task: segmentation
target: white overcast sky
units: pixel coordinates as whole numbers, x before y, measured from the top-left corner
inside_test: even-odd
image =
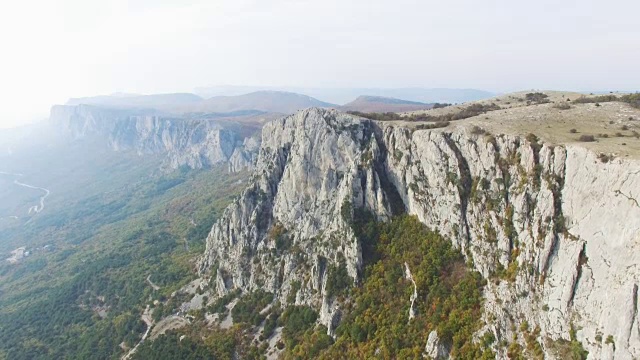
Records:
[[[64,102],[67,98],[117,92],[154,93],[190,91],[199,86],[230,84],[236,85],[330,87],[425,87],[476,88],[500,92],[523,89],[610,90],[636,90],[640,88],[640,0],[537,0],[533,1],[485,0],[410,1],[406,0],[180,0],[95,1],[91,0],[2,0],[0,4],[0,128],[46,115],[51,104]]]

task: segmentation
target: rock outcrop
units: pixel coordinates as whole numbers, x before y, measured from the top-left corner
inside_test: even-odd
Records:
[[[443,345],[441,343],[436,331],[435,330],[430,332],[427,341],[425,348],[425,354],[432,359],[438,360],[447,359],[449,358],[449,350]]]
[[[88,105],[79,105],[75,106],[54,106],[51,111],[50,122],[72,141],[95,136],[107,139],[109,147],[116,151],[134,151],[141,155],[160,154],[165,156],[165,164],[172,169],[185,166],[195,169],[226,163],[233,172],[252,167],[259,148],[259,141],[254,138],[243,138],[234,131],[225,127],[224,123],[213,120],[169,117],[158,114],[153,110],[130,110],[102,108]]]
[[[245,138],[241,146],[236,146],[233,152],[228,160],[230,172],[238,172],[244,169],[251,169],[256,162],[258,154],[260,147],[260,142],[258,138],[253,137]]]
[[[355,283],[362,272],[361,248],[349,224],[351,208],[365,208],[384,220],[401,211],[417,216],[420,221],[449,238],[488,281],[485,290],[484,327],[478,334],[491,331],[498,340],[493,346],[500,359],[507,356],[501,341],[526,343],[520,330],[525,320],[529,328],[539,328],[536,337],[548,358],[557,358],[556,343],[569,339],[572,328],[591,358],[629,359],[640,356],[640,322],[638,318],[638,284],[640,280],[640,192],[640,161],[619,159],[603,163],[593,152],[576,145],[550,146],[531,136],[474,134],[462,127],[433,130],[415,130],[394,124],[380,123],[331,110],[310,109],[270,123],[263,128],[262,143],[250,185],[214,225],[208,237],[199,269],[221,295],[236,287],[246,291],[261,288],[274,293],[284,303],[309,304],[320,311],[320,319],[331,331],[340,319],[340,309],[325,285],[334,271],[343,265]],[[429,352],[441,355],[433,338]]]

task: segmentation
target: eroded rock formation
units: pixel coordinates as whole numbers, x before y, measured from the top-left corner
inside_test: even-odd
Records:
[[[174,169],[184,166],[195,169],[228,163],[229,170],[233,172],[253,167],[259,146],[258,138],[243,137],[233,130],[227,127],[225,123],[207,119],[170,117],[158,114],[151,110],[127,110],[102,108],[88,105],[76,105],[74,106],[53,106],[50,118],[56,128],[72,140],[76,140],[96,136],[106,139],[110,148],[116,151],[134,151],[141,155],[159,154],[165,156],[165,164],[170,168]]]
[[[340,306],[327,291],[327,278],[342,265],[356,283],[362,271],[361,248],[349,224],[348,212],[362,207],[384,220],[401,211],[417,216],[421,222],[447,236],[466,256],[468,261],[488,280],[485,290],[484,327],[478,333],[490,330],[498,340],[494,346],[499,357],[506,358],[506,350],[498,345],[501,340],[525,342],[516,328],[526,320],[530,328],[540,327],[537,337],[547,356],[554,359],[553,343],[559,339],[568,339],[572,327],[592,358],[631,358],[640,356],[640,332],[637,295],[640,278],[640,205],[640,161],[620,159],[602,163],[593,152],[576,145],[550,146],[531,136],[474,134],[462,127],[433,130],[415,130],[395,124],[379,123],[331,110],[309,109],[265,125],[256,166],[249,185],[212,228],[199,269],[220,295],[236,288],[249,291],[260,288],[274,293],[284,303],[309,304],[320,311],[320,319],[331,331],[340,320]],[[438,347],[430,337],[432,352]]]

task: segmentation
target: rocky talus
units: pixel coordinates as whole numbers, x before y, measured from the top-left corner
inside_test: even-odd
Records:
[[[416,131],[399,125],[380,123],[331,110],[309,109],[265,125],[257,161],[249,186],[211,229],[199,269],[220,296],[236,287],[247,292],[258,288],[273,292],[284,303],[309,304],[320,311],[320,320],[332,331],[340,319],[340,306],[327,291],[327,280],[338,267],[345,266],[354,283],[359,281],[362,269],[361,248],[348,222],[353,208],[364,208],[384,220],[402,211],[416,216],[421,222],[445,235],[464,253],[468,260],[487,280],[482,334],[490,330],[498,340],[493,347],[499,358],[508,357],[501,341],[526,343],[520,328],[525,320],[530,330],[539,327],[536,337],[548,358],[558,357],[553,345],[562,339],[569,340],[572,328],[592,359],[628,359],[640,357],[640,324],[638,318],[638,286],[640,274],[640,161],[617,159],[604,163],[593,153],[577,145],[550,146],[531,136],[472,134],[463,127]],[[429,337],[430,348],[438,348],[436,333]]]

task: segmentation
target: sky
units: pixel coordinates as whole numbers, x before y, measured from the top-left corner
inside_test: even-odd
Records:
[[[21,0],[1,2],[0,12],[0,128],[45,118],[51,105],[63,103],[70,97],[89,96],[116,92],[143,93],[191,92],[196,87],[219,85],[326,87],[420,87],[475,88],[497,92],[533,89],[600,91],[607,90],[635,91],[640,89],[640,28],[637,15],[640,11],[640,0],[529,1],[485,0],[412,1],[404,0],[132,0],[95,1],[91,0]]]

